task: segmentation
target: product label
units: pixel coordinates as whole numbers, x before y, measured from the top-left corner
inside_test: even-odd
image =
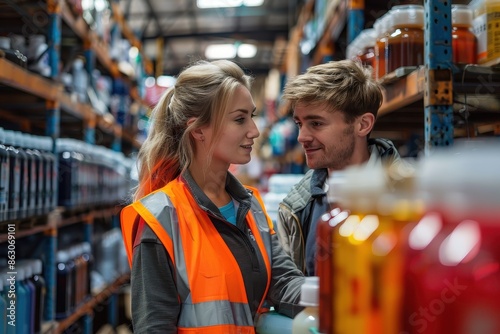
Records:
[[[482,14],[477,17],[473,20],[473,31],[477,38],[477,50],[478,62],[481,63],[485,62],[487,57],[487,41],[486,22],[486,18],[487,18],[486,14]]]
[[[487,8],[487,57],[486,61],[490,61],[500,57],[500,7],[498,6]]]
[[[500,57],[500,6],[487,6],[486,13],[477,16],[473,21],[473,31],[477,38],[477,47],[478,63],[481,64],[494,60]]]

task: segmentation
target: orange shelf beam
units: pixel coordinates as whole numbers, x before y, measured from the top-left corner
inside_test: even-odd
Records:
[[[33,73],[5,59],[0,58],[0,82],[11,87],[18,89],[47,100],[56,101],[62,88],[62,86],[35,73]]]
[[[422,99],[424,94],[424,85],[425,75],[424,68],[422,67],[395,81],[395,82],[383,85],[383,103],[378,113],[379,116],[389,113]]]

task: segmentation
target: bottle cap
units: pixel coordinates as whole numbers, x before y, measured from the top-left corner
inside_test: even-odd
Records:
[[[26,273],[23,267],[16,267],[17,275],[17,280],[21,282],[22,280],[23,282],[26,277]]]
[[[451,8],[452,18],[452,25],[457,26],[466,26],[471,27],[473,22],[473,14],[471,9],[467,5],[463,5],[453,4]]]
[[[399,5],[395,6],[391,9],[392,13],[390,17],[392,22],[391,26],[394,28],[399,27],[404,27],[417,26],[423,29],[424,23],[424,7],[420,5]]]
[[[39,259],[34,259],[33,262],[33,273],[36,275],[41,275],[43,270],[43,265],[41,260]]]
[[[452,148],[436,148],[432,155],[421,161],[418,167],[417,181],[418,191],[429,205],[440,205],[451,212],[469,212],[480,213],[489,210],[498,210],[500,201],[500,180],[497,175],[500,168],[500,158],[497,140],[475,140],[455,143]]]
[[[315,276],[310,277],[305,277],[305,281],[301,288],[301,294],[300,305],[305,306],[319,306],[319,277]]]
[[[56,261],[59,263],[65,263],[69,261],[70,259],[69,253],[65,250],[59,250],[56,254]]]
[[[391,27],[390,28],[391,21],[391,17],[390,17],[392,13],[393,12],[389,11],[388,12],[379,18],[375,21],[373,26],[376,32],[376,37],[381,37],[386,34]]]

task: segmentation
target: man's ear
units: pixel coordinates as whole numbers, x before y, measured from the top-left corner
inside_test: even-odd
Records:
[[[368,136],[372,130],[374,126],[375,122],[375,116],[371,113],[365,113],[359,117],[357,121],[357,134],[360,136]]]

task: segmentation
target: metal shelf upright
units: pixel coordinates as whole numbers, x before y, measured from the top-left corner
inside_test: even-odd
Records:
[[[425,138],[425,154],[429,156],[433,147],[440,146],[452,146],[454,136],[453,125],[453,84],[452,61],[452,42],[451,35],[452,31],[451,18],[451,2],[447,0],[424,0],[424,10],[425,14],[424,29],[424,38],[425,42],[424,49],[425,73],[424,96]]]
[[[45,258],[45,267],[44,271],[46,283],[46,290],[44,316],[46,321],[54,321],[55,317],[56,285],[56,267],[57,239],[58,229],[53,227],[44,233],[45,241],[45,248],[44,252]],[[61,25],[60,6],[58,0],[47,0],[47,9],[49,17],[48,48],[49,62],[51,66],[51,78],[54,79],[59,75],[59,67],[61,36]],[[52,152],[56,153],[55,140],[60,136],[60,103],[56,100],[46,100],[47,112],[46,135],[53,139]],[[57,158],[53,165],[53,175],[57,175],[58,163]],[[54,188],[54,199],[58,199],[57,187]]]
[[[348,12],[347,27],[347,44],[351,43],[359,34],[363,30],[364,26],[364,20],[365,0],[349,0]]]

